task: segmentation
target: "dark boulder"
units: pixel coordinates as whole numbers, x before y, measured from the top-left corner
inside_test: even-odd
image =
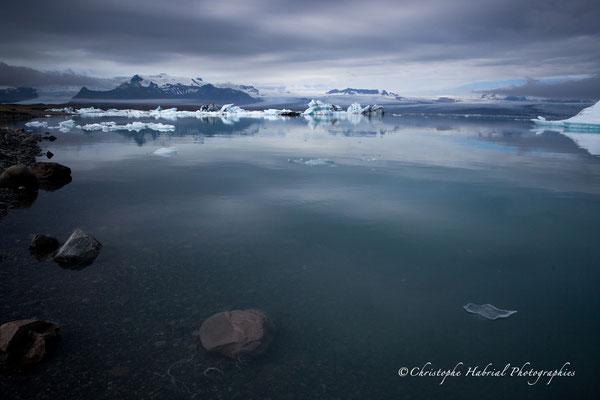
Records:
[[[93,262],[98,255],[102,246],[95,238],[80,229],[76,229],[58,251],[54,257],[54,261],[62,267],[72,269],[81,269],[93,263]]]
[[[205,320],[197,333],[200,338],[201,344],[207,351],[221,354],[228,357],[233,358],[240,356],[252,356],[262,354],[269,346],[273,340],[276,329],[274,324],[263,311],[251,309],[247,310],[236,310],[218,313]]]
[[[19,189],[23,189],[29,191],[35,191],[38,187],[38,181],[34,172],[30,167],[21,164],[17,164],[6,169],[0,176],[0,188]]]
[[[37,162],[32,165],[31,169],[37,178],[40,188],[50,191],[56,190],[71,182],[72,181],[71,174],[71,169],[61,164],[53,162]]]
[[[31,243],[29,247],[30,252],[34,257],[40,261],[44,260],[50,254],[56,250],[59,246],[58,240],[52,237],[41,234],[36,234]]]
[[[3,372],[16,373],[26,372],[31,367],[47,359],[56,348],[59,338],[59,326],[51,322],[38,320],[28,319],[9,322],[0,326],[0,367]]]

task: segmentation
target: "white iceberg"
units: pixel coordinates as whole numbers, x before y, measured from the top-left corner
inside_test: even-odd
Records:
[[[338,112],[342,112],[341,107],[331,104],[326,104],[319,100],[312,99],[308,105],[308,107],[303,113],[303,115],[311,116],[320,115],[330,115]]]
[[[47,122],[35,121],[31,121],[33,122],[28,122],[24,125],[27,127],[34,128],[45,128],[49,125],[48,124]]]
[[[360,107],[362,106],[357,102],[356,102],[351,105],[348,108],[346,112],[349,114],[383,114],[383,107],[379,105],[368,105],[364,107]]]
[[[469,303],[462,307],[467,311],[467,312],[477,314],[491,320],[495,320],[499,318],[506,318],[518,312],[516,311],[499,309],[494,306],[490,304],[476,305],[478,304]]]
[[[153,154],[158,155],[158,156],[169,157],[175,155],[177,152],[177,148],[173,147],[163,147],[154,151]]]
[[[542,127],[546,127],[554,129],[563,130],[569,132],[579,132],[583,131],[596,132],[600,132],[600,101],[594,104],[594,105],[584,109],[574,116],[568,119],[553,121],[549,121],[539,115],[537,119],[532,119],[533,122]]]

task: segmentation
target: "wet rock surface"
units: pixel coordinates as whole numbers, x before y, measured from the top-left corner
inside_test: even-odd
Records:
[[[37,179],[40,188],[45,190],[52,191],[56,190],[71,182],[72,181],[71,174],[71,169],[61,164],[54,162],[37,162],[32,164],[31,168]]]
[[[34,257],[40,261],[45,259],[53,252],[59,247],[59,243],[57,239],[46,235],[40,234],[36,234],[33,239],[29,247],[30,252]]]
[[[81,269],[92,264],[95,259],[98,255],[102,246],[94,237],[80,229],[76,229],[65,243],[60,248],[54,257],[54,261],[64,268],[73,269]]]
[[[27,133],[22,129],[12,130],[5,128],[0,128],[0,174],[4,173],[8,168],[17,165],[21,165],[28,166],[34,163],[36,157],[41,150],[37,143],[41,140],[41,135]],[[25,207],[33,202],[36,196],[31,193],[25,193],[17,188],[0,187],[0,218],[6,215],[8,208]]]
[[[218,313],[205,320],[197,333],[200,339],[202,346],[209,352],[218,353],[231,358],[235,358],[239,356],[253,356],[261,354],[265,352],[273,340],[276,329],[274,324],[263,311],[252,309],[247,310],[236,310]]]
[[[17,164],[6,169],[0,176],[0,188],[6,188],[16,190],[36,191],[38,187],[38,181],[33,169],[28,166],[21,164]]]
[[[32,367],[50,357],[56,348],[59,338],[59,326],[51,322],[31,319],[8,322],[0,326],[0,370],[5,373],[23,373],[28,371]]]

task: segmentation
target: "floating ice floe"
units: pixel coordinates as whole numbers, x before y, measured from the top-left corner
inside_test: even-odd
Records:
[[[322,101],[318,100],[312,99],[308,105],[308,108],[302,114],[306,116],[325,115],[330,115],[336,113],[342,113],[343,111],[341,107],[336,105],[323,103]]]
[[[104,122],[91,124],[87,124],[82,126],[78,124],[77,128],[88,131],[101,131],[105,132],[114,131],[125,130],[130,131],[134,131],[138,132],[145,129],[153,130],[163,132],[174,131],[176,126],[172,125],[159,123],[146,123],[137,121],[123,125],[120,125],[113,121],[109,122]]]
[[[93,107],[74,109],[69,107],[61,109],[48,109],[50,111],[70,113],[85,117],[111,118],[112,117],[139,118],[149,118],[175,120],[179,118],[194,118],[217,117],[221,118],[231,116],[257,118],[263,117],[265,113],[261,111],[248,111],[232,104],[226,104],[217,111],[205,111],[201,110],[191,111],[180,111],[176,108],[162,109],[159,105],[156,109],[150,110],[124,109],[102,109]],[[290,110],[269,110],[269,115],[278,115]]]
[[[303,164],[311,166],[316,166],[327,165],[334,166],[334,161],[327,159],[322,158],[310,159],[298,158],[300,159],[288,159],[289,164],[290,163],[296,163]]]
[[[46,122],[37,121],[31,121],[33,122],[28,122],[24,125],[27,127],[34,128],[44,128],[48,126],[48,123]]]
[[[476,305],[478,304],[469,303],[462,307],[467,311],[467,312],[477,314],[484,317],[488,319],[495,320],[501,318],[505,318],[509,317],[518,311],[505,310],[499,309],[494,306],[490,304]]]
[[[177,152],[177,148],[173,147],[164,147],[156,150],[152,153],[159,156],[168,157],[175,155]]]
[[[75,121],[71,119],[69,120],[63,121],[59,123],[58,127],[59,131],[64,132],[69,132],[75,125]],[[55,127],[50,127],[55,129],[57,128]]]
[[[539,115],[537,119],[532,119],[538,126],[570,132],[600,132],[600,101],[591,106],[584,109],[574,116],[568,119],[553,121],[549,121]]]

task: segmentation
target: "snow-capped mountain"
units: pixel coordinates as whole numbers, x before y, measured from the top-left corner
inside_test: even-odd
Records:
[[[183,100],[206,103],[225,103],[250,104],[259,101],[244,91],[238,89],[217,87],[198,78],[175,77],[162,73],[157,75],[136,75],[122,83],[114,89],[106,91],[90,90],[84,87],[72,100],[79,102],[95,102],[99,100],[115,100],[119,101],[134,100],[162,100],[166,99]]]
[[[344,89],[333,89],[325,93],[329,95],[335,94],[346,95],[373,95],[390,96],[397,97],[398,94],[384,90],[372,89],[363,89],[348,88]]]

